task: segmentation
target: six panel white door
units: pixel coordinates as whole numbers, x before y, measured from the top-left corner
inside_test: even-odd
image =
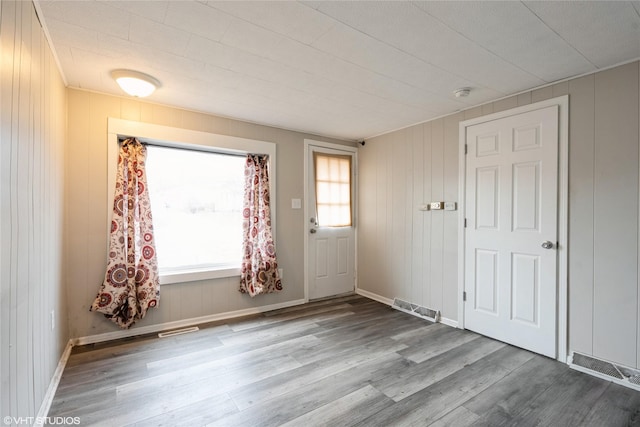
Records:
[[[309,234],[308,245],[308,269],[309,299],[316,299],[353,292],[355,287],[355,230],[353,225],[340,227],[324,227],[316,224],[315,174],[313,156],[314,152],[334,154],[352,157],[352,165],[355,165],[353,152],[310,145],[308,160],[308,174],[307,180],[308,211],[313,213],[311,217],[307,219],[307,229]],[[352,171],[351,178],[351,190],[352,204],[355,192],[354,183],[354,175]]]
[[[557,232],[558,124],[558,106],[553,106],[467,127],[466,141],[468,152],[466,160],[466,176],[465,283],[466,301],[464,305],[465,328],[502,341],[554,358],[556,354],[557,256],[556,250]]]

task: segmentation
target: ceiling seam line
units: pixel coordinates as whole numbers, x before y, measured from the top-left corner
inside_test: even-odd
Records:
[[[327,55],[338,60],[356,67],[361,70],[367,71],[379,76],[407,85],[409,87],[425,91],[439,98],[446,100],[450,100],[448,97],[424,88],[379,72],[325,51],[312,44],[304,43],[287,35],[281,33],[270,29],[216,8],[213,6],[210,7],[239,20],[284,38],[312,49],[322,54]],[[470,82],[484,89],[491,89],[497,92],[502,92],[491,88],[485,84],[480,83],[466,77],[458,75],[452,71],[443,69],[395,46],[386,43],[339,20],[317,9],[313,9],[317,12],[336,22],[346,26],[386,46],[411,57],[419,61],[435,68],[443,72],[454,75],[459,78]],[[245,52],[278,64],[283,64],[271,58],[257,55],[249,51],[227,44],[223,42],[224,36],[220,41],[212,40],[212,41],[233,49],[239,49]],[[286,66],[299,71],[309,72],[300,68],[287,65]],[[400,104],[411,107],[423,109],[425,107],[418,107],[414,105]],[[321,36],[316,39],[316,41],[328,33],[332,29],[329,29]],[[370,95],[378,96],[376,93],[361,91]],[[380,99],[396,102],[395,100],[380,97]]]
[[[563,37],[556,31],[552,28],[534,11],[523,1],[519,2],[526,8],[546,27],[555,34],[572,48],[584,59],[596,69],[600,69],[597,65],[592,63],[580,50],[575,47],[567,40]]]
[[[473,45],[477,46],[486,52],[494,56],[511,65],[526,74],[541,80],[546,83],[549,82],[545,79],[536,75],[507,60],[495,52],[484,46],[472,40],[447,24],[439,18],[433,15],[421,8],[415,5],[415,2],[411,2],[420,12],[429,16],[436,20],[456,34],[457,34],[473,44]]]
[[[318,9],[313,9],[317,12],[340,24],[345,26],[378,42],[401,53],[409,56],[442,72],[453,75],[461,79],[467,80],[489,90],[490,87],[470,79],[458,74],[453,70],[448,70],[441,67],[436,64],[427,61],[405,50],[390,44],[372,35],[350,25],[349,24]],[[314,46],[309,46],[316,49]]]
[[[636,57],[636,58],[618,63],[599,70],[594,70],[584,73],[568,77],[554,81],[513,93],[485,102],[468,107],[449,113],[444,114],[436,117],[418,122],[391,130],[387,132],[370,135],[370,136],[365,139],[370,139],[407,128],[429,122],[452,115],[486,105],[499,101],[526,93],[552,86],[560,83],[567,82],[583,77],[592,75],[624,65],[640,61],[640,57]]]

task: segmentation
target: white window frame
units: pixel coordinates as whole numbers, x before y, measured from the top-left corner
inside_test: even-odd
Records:
[[[276,143],[236,137],[172,127],[132,121],[109,117],[107,141],[108,147],[108,172],[107,187],[108,201],[107,230],[109,234],[113,210],[113,203],[117,168],[118,140],[127,137],[135,137],[142,141],[162,146],[177,148],[241,155],[250,153],[269,156],[270,180],[270,204],[272,219],[272,229],[275,246],[276,226]],[[160,275],[160,285],[240,276],[240,268],[220,268],[211,267],[209,268]]]

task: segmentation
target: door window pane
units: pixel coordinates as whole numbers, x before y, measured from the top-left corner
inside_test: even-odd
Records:
[[[352,225],[351,180],[351,156],[345,155],[338,155],[314,152],[314,163],[316,186],[316,213],[319,226],[324,227],[343,227]]]

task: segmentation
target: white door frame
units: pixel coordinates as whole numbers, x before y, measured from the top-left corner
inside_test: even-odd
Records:
[[[358,181],[358,170],[357,147],[350,146],[308,139],[304,139],[304,194],[303,204],[304,208],[303,212],[304,218],[304,301],[309,302],[309,279],[308,275],[309,269],[309,230],[310,226],[309,219],[311,217],[308,205],[309,196],[308,192],[309,182],[309,156],[310,146],[314,146],[345,151],[353,153],[354,157],[354,162],[353,166],[354,170],[354,180],[353,184],[354,192],[352,201],[354,210],[353,215],[355,264],[354,267],[354,290],[357,290],[357,264],[358,244],[357,233],[358,211]]]
[[[557,272],[557,328],[556,332],[557,346],[556,360],[566,363],[568,355],[568,245],[568,163],[569,95],[559,97],[508,110],[460,122],[459,127],[459,183],[458,242],[458,327],[464,329],[465,325],[463,296],[465,280],[465,235],[464,230],[466,190],[466,159],[465,150],[467,127],[555,105],[559,107],[558,127],[559,131],[558,152],[558,225]]]

